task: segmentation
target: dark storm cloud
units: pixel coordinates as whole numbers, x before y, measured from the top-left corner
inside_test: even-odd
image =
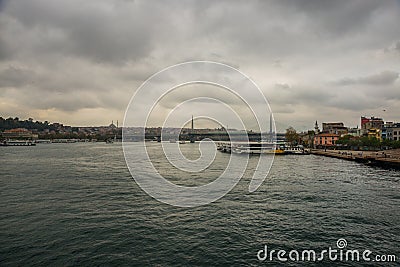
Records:
[[[400,22],[399,2],[393,1],[356,0],[346,1],[297,0],[253,1],[81,1],[35,0],[29,1],[16,0],[12,1],[0,1],[0,84],[1,90],[0,101],[12,102],[14,106],[24,106],[28,111],[56,110],[70,119],[72,113],[85,109],[104,109],[103,113],[83,114],[70,122],[88,123],[95,116],[105,117],[105,121],[111,120],[108,110],[119,110],[121,117],[133,91],[152,74],[168,66],[189,60],[211,60],[228,63],[247,74],[260,85],[273,106],[282,114],[297,116],[303,120],[315,121],[316,112],[330,107],[338,112],[342,109],[359,111],[368,114],[369,110],[381,105],[397,105],[399,84],[398,56],[400,52],[400,33],[397,26]],[[166,98],[165,107],[171,107],[189,96],[183,93],[179,96]],[[0,107],[0,113],[10,112],[8,107]],[[381,53],[385,46],[390,53]],[[254,104],[259,105],[256,98]]]
[[[43,41],[27,43],[25,47],[39,53],[54,53],[62,55],[85,57],[98,62],[123,62],[131,60],[137,60],[148,55],[153,48],[152,39],[157,24],[163,24],[163,18],[157,9],[144,3],[139,4],[119,2],[99,2],[87,1],[83,2],[71,1],[64,2],[56,1],[11,1],[9,5],[7,14],[18,23],[22,31],[38,34]]]

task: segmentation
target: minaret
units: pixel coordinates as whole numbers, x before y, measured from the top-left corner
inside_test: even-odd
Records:
[[[194,133],[194,121],[193,116],[192,114],[191,127],[191,131],[189,135],[190,141],[190,143],[194,143],[195,142]]]
[[[315,132],[315,134],[318,134],[319,132],[319,128],[317,120],[315,123],[315,128],[314,126]]]
[[[272,128],[272,112],[270,115],[270,129],[269,132],[271,136],[273,131]]]

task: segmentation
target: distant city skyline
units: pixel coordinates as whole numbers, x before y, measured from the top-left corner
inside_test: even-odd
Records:
[[[334,1],[306,0],[290,1],[226,1],[211,2],[207,1],[134,1],[107,0],[90,2],[41,0],[16,1],[0,1],[0,116],[60,122],[74,126],[91,126],[108,125],[113,120],[123,124],[125,110],[135,90],[151,75],[171,65],[192,60],[207,60],[225,63],[239,69],[257,83],[270,104],[279,133],[292,126],[299,131],[313,129],[315,122],[341,122],[350,127],[359,126],[361,116],[380,116],[386,121],[400,122],[400,81],[399,77],[400,43],[400,2],[395,0],[383,1],[366,0]],[[216,88],[198,85],[185,88],[163,100],[151,126],[159,126],[163,119],[176,105],[194,92],[203,91],[212,97],[220,94]],[[202,110],[215,108],[212,103],[196,102],[190,114],[183,112],[177,115],[182,117],[201,116]],[[227,118],[223,124],[238,128]]]
[[[27,118],[21,118],[17,116],[11,116],[5,117],[0,115],[0,117],[4,119],[17,117],[21,121],[29,120],[43,122],[47,121],[51,124],[61,124],[65,126],[76,127],[90,128],[91,127],[108,127],[112,125],[116,127],[123,127],[119,121],[120,120],[111,120],[111,122],[100,125],[92,125],[94,124],[86,125],[73,125],[59,121],[53,121],[45,120],[41,121],[31,117]],[[306,132],[310,130],[314,130],[317,122],[319,129],[322,129],[323,124],[342,123],[347,128],[361,128],[361,121],[364,116],[360,116],[359,120],[357,125],[349,125],[341,121],[314,121],[313,127],[306,128],[302,129],[300,128],[296,128],[290,125],[285,128],[279,128],[276,125],[276,132],[281,133],[285,132],[288,127],[292,127],[296,130],[300,132]],[[214,123],[209,123],[202,121],[204,119],[194,119],[195,123],[193,125],[194,128],[199,129],[210,129],[227,128],[237,130],[248,130],[246,129],[231,127],[228,125],[221,125]],[[165,128],[186,129],[190,129],[192,121],[190,119],[185,125],[181,126],[164,126]],[[383,119],[383,123],[389,122],[398,123],[397,121],[389,120],[385,120],[384,118],[375,116],[376,117],[374,118]],[[269,122],[269,128],[266,132],[274,132],[272,122]],[[147,125],[146,128],[157,128],[162,127],[162,125]],[[126,127],[139,128],[144,127],[136,125],[137,126],[128,126]],[[274,122],[278,125],[281,124],[278,122]],[[369,117],[374,117],[374,116],[366,116]]]

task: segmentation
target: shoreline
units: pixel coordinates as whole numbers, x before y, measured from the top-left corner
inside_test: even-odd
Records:
[[[335,158],[352,161],[365,164],[371,166],[375,166],[383,168],[393,169],[400,170],[400,149],[387,150],[383,151],[368,151],[336,150],[312,149],[310,154]]]

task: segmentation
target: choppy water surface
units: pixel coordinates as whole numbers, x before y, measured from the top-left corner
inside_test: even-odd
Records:
[[[375,168],[337,159],[314,156],[284,156],[276,157],[268,178],[256,192],[248,194],[248,185],[257,158],[250,158],[250,167],[245,176],[228,195],[209,205],[193,208],[179,208],[160,203],[143,192],[133,180],[125,164],[121,144],[55,144],[32,147],[0,147],[0,265],[20,266],[25,265],[48,265],[61,266],[84,265],[98,266],[129,265],[176,266],[264,265],[268,263],[257,260],[256,253],[266,245],[272,249],[311,249],[320,250],[336,246],[336,239],[343,238],[347,239],[349,249],[369,249],[376,253],[397,255],[399,263],[400,251],[400,172]],[[150,154],[160,172],[174,183],[184,185],[197,185],[209,182],[222,171],[230,155],[218,153],[216,160],[205,173],[192,175],[174,170],[161,156],[160,144],[152,143],[149,147]],[[199,154],[195,144],[184,144],[184,154],[196,158]],[[350,262],[339,265],[359,265]]]

